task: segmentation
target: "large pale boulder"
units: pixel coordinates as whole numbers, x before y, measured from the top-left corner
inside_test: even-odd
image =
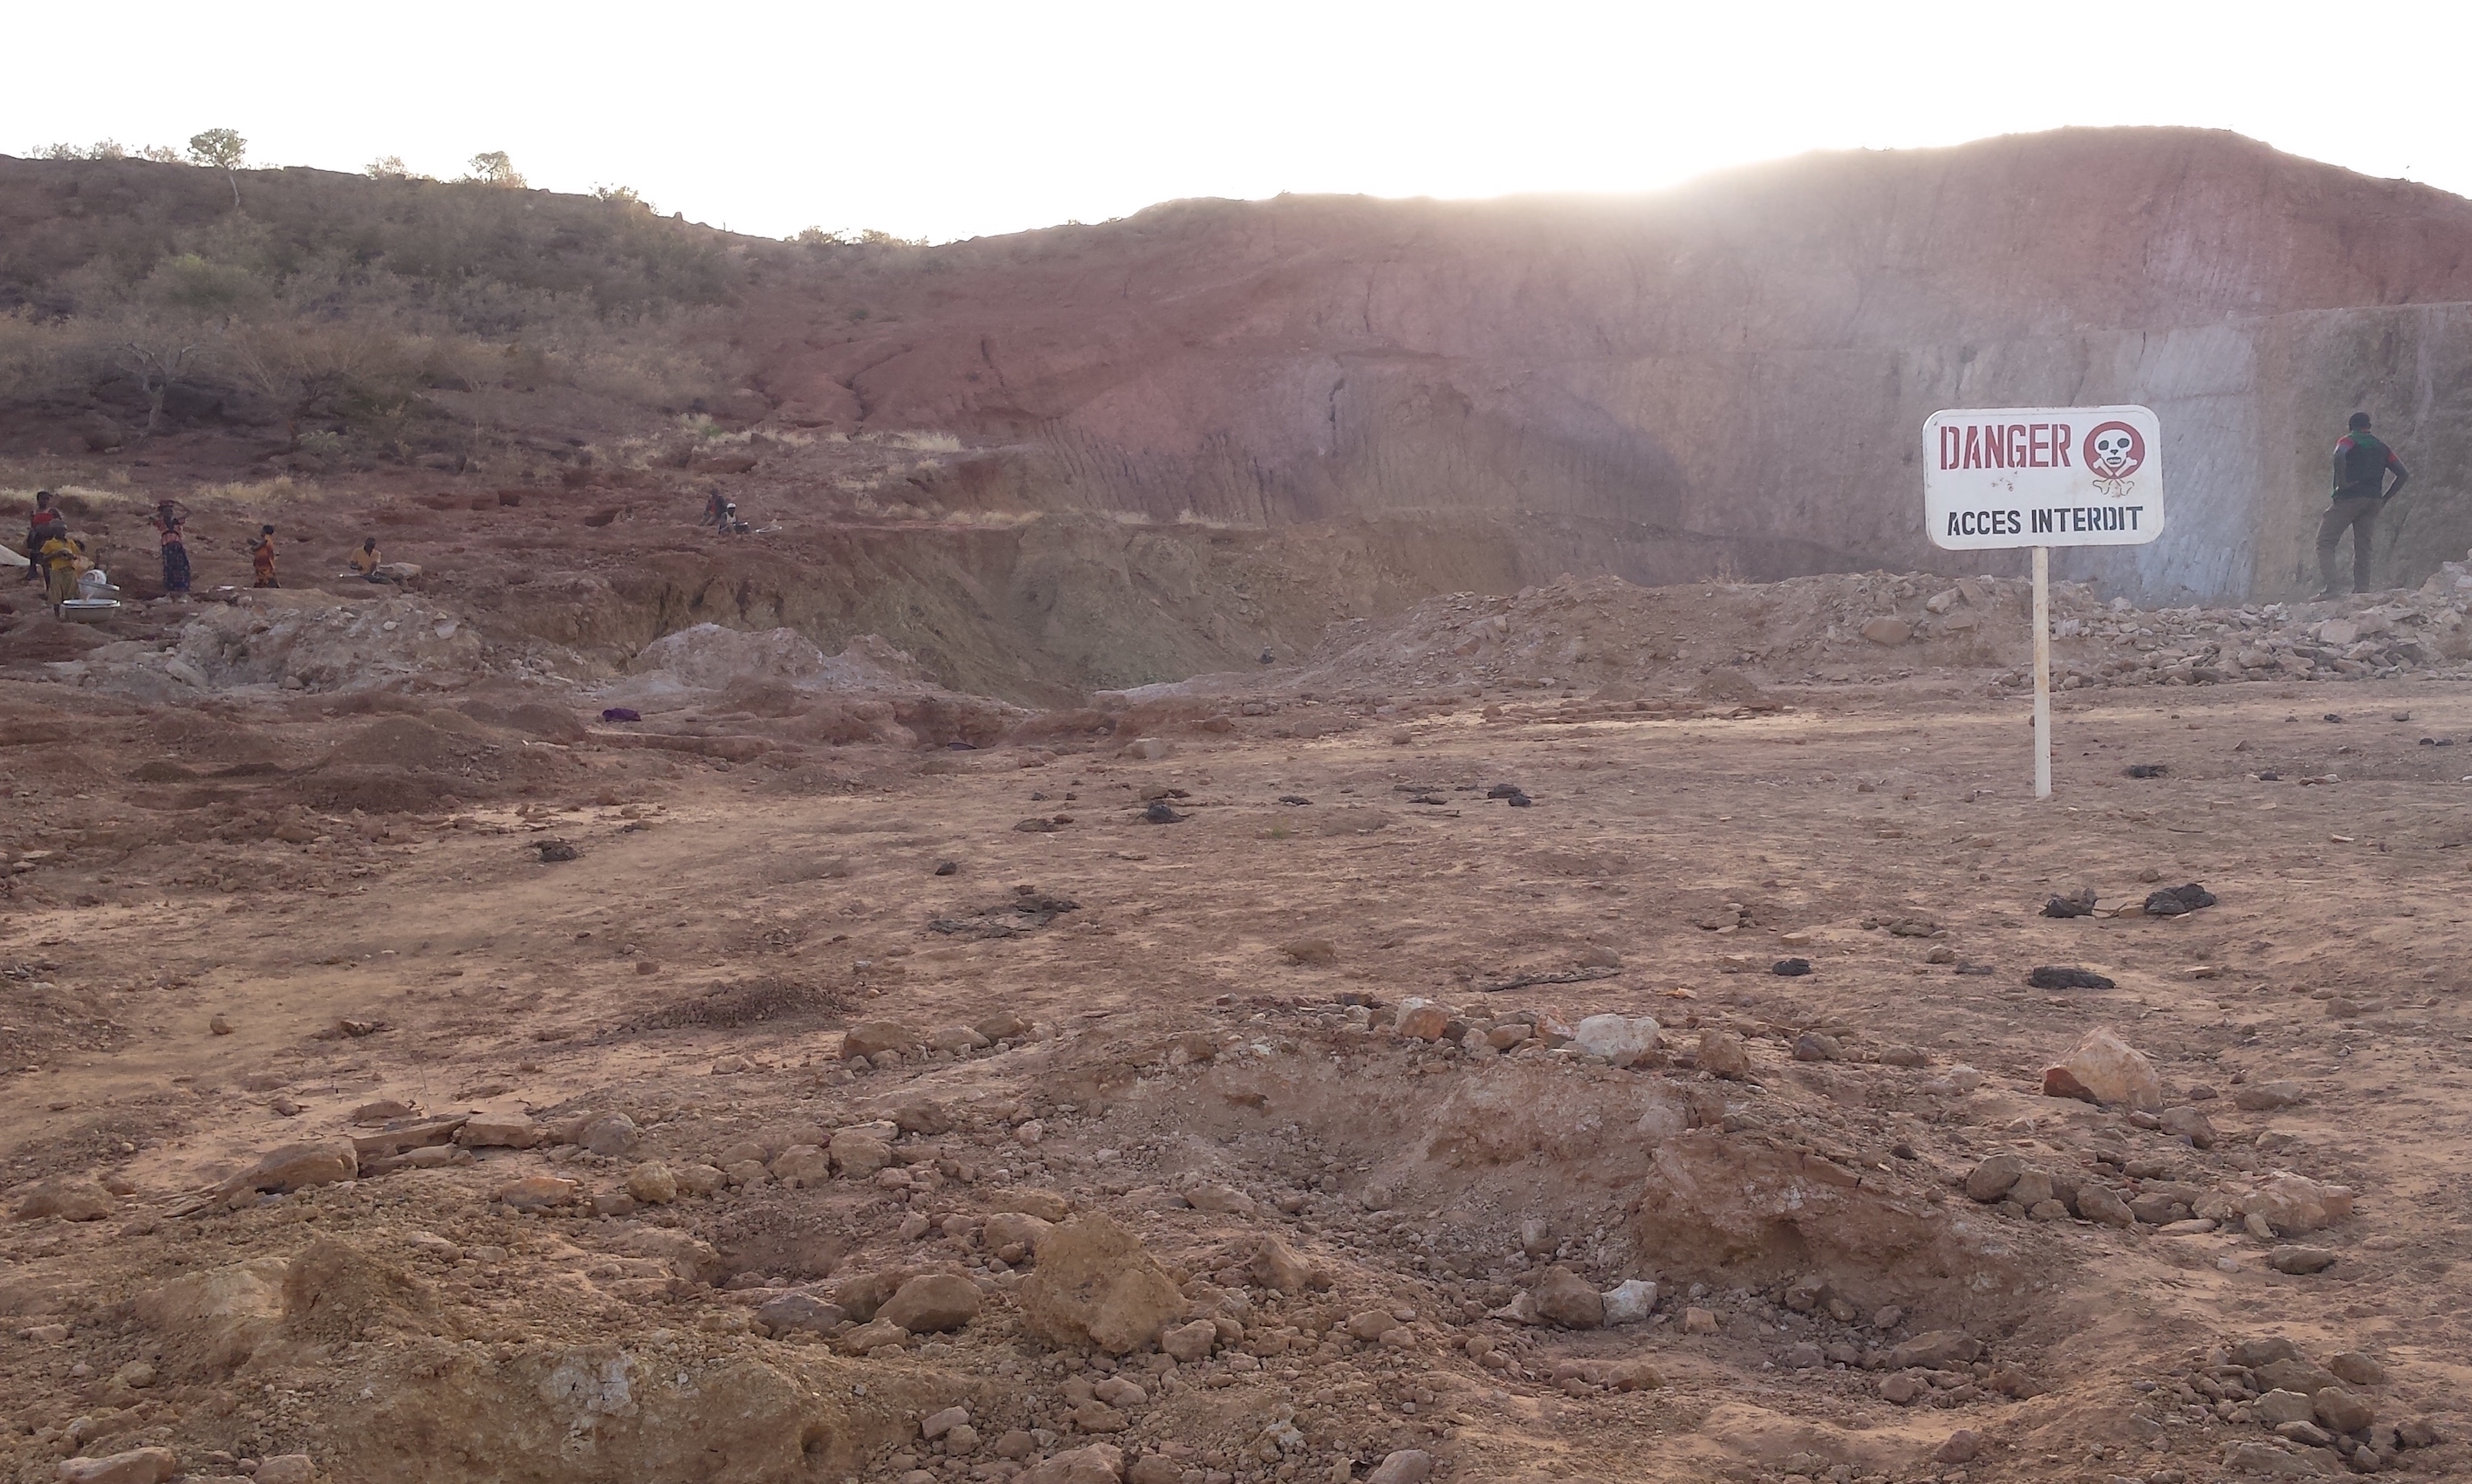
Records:
[[[1089,1345],[1114,1354],[1128,1354],[1152,1344],[1168,1323],[1179,1316],[1183,1302],[1177,1286],[1133,1233],[1107,1216],[1093,1213],[1058,1226],[1042,1240],[1035,1272],[1019,1286],[1024,1328],[1050,1346]]]
[[[2345,1220],[2351,1214],[2353,1191],[2347,1187],[2318,1182],[2296,1174],[2278,1173],[2242,1201],[2246,1216],[2263,1221],[2275,1235],[2289,1237],[2314,1232]]]
[[[829,1151],[831,1163],[845,1178],[862,1180],[872,1178],[890,1164],[892,1157],[891,1145],[883,1140],[856,1129],[843,1129],[835,1133],[830,1141]]]
[[[1602,1057],[1618,1067],[1627,1067],[1659,1047],[1661,1026],[1651,1017],[1628,1017],[1616,1014],[1603,1014],[1584,1018],[1575,1028],[1573,1045],[1584,1054]]]
[[[2159,1111],[2163,1105],[2161,1079],[2150,1060],[2107,1028],[2094,1028],[2060,1061],[2045,1070],[2043,1091],[2048,1095],[2077,1098],[2105,1106],[2124,1106],[2146,1111]]]

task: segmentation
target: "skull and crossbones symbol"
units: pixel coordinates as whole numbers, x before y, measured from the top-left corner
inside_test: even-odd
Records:
[[[2142,466],[2146,455],[2143,435],[2126,422],[2110,421],[2099,425],[2088,434],[2084,446],[2084,460],[2100,486],[2116,495],[2125,492],[2118,486]]]

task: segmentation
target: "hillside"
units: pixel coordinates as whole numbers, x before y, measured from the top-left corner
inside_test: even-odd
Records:
[[[1916,529],[1913,430],[1938,406],[2146,401],[2164,416],[2172,533],[2122,555],[2062,556],[2058,572],[2151,602],[2293,598],[2306,585],[2324,445],[2353,407],[2370,407],[2420,475],[2382,531],[2382,580],[2414,585],[2472,542],[2460,479],[2472,346],[2472,202],[2289,157],[2233,135],[2185,130],[2069,130],[1937,151],[1806,156],[1650,196],[1451,202],[1318,198],[1166,203],[1124,221],[932,247],[737,238],[615,200],[282,169],[222,175],[144,161],[0,161],[0,487],[76,486],[90,506],[226,488],[232,542],[264,513],[337,554],[366,530],[467,583],[511,625],[609,666],[684,623],[791,624],[828,649],[880,632],[956,687],[1023,698],[1177,678],[1309,649],[1330,623],[1393,614],[1437,592],[1515,590],[1575,573],[1653,583],[1880,569],[2010,573],[2023,558],[1934,554]],[[717,489],[772,530],[735,548],[684,539],[695,509]]]
[[[1316,199],[1166,204],[1126,222],[939,248],[855,325],[843,302],[760,293],[747,320],[759,383],[795,423],[946,428],[1027,443],[1074,504],[1267,525],[1372,512],[1533,512],[1599,523],[1606,565],[1639,580],[1689,578],[1723,562],[1753,577],[1933,561],[1914,520],[1913,429],[1937,407],[2148,402],[2163,412],[2176,482],[2174,536],[2096,573],[2154,597],[2276,596],[2294,584],[2325,448],[2354,406],[2366,406],[2433,476],[2416,501],[2397,579],[2413,579],[2472,537],[2449,467],[2458,466],[2472,280],[2472,202],[2292,158],[2228,133],[2158,130],[2066,130],[1940,151],[1804,156],[1648,197],[1448,202]]]

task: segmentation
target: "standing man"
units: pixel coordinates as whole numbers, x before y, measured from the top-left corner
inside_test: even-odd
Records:
[[[2321,577],[2320,600],[2340,596],[2335,554],[2346,529],[2353,534],[2354,592],[2370,592],[2372,545],[2377,517],[2385,502],[2403,488],[2410,474],[2392,450],[2370,433],[2371,419],[2365,412],[2350,415],[2348,434],[2335,445],[2332,468],[2334,484],[2331,506],[2321,520],[2317,546]],[[2395,475],[2391,486],[2385,483],[2389,469]]]
[[[276,566],[275,528],[271,525],[262,525],[258,539],[249,548],[254,575],[253,586],[259,588],[277,588]]]
[[[187,511],[177,500],[165,499],[158,502],[156,515],[149,522],[158,532],[163,586],[167,597],[187,601],[192,585],[191,563],[185,547],[184,532]]]

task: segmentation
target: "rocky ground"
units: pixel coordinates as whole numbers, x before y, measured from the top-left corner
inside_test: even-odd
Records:
[[[951,698],[866,652],[874,700],[818,702],[819,663],[775,645],[731,700],[627,677],[646,721],[603,723],[596,694],[539,682],[363,689],[227,675],[175,702],[32,668],[0,687],[0,779],[15,806],[0,934],[10,1213],[0,1236],[0,1458],[19,1480],[126,1454],[112,1477],[1144,1481],[1502,1479],[2186,1480],[2467,1468],[2460,1304],[2468,766],[2472,693],[2419,667],[2352,679],[2084,689],[2060,697],[2057,798],[2032,801],[2025,712],[1995,668],[1812,676],[1778,663],[1652,693],[1402,671],[1338,695],[1285,674],[1242,697],[1185,694],[1050,713]],[[2194,882],[2216,900],[2184,912],[2154,894]]]

